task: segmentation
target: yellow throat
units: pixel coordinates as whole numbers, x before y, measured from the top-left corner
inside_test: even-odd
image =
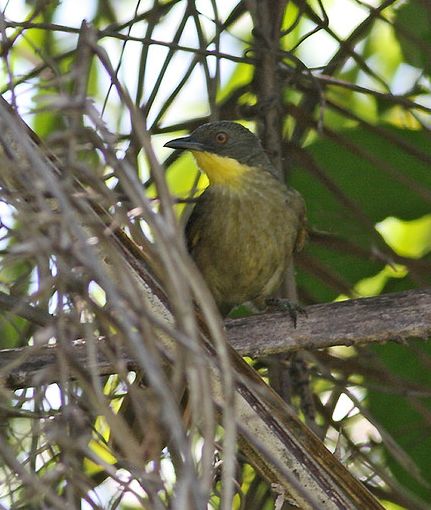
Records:
[[[196,151],[191,151],[199,167],[208,177],[211,184],[223,184],[233,186],[239,186],[245,173],[250,172],[252,168],[246,165],[241,164],[237,160],[227,157],[219,156],[213,153]]]

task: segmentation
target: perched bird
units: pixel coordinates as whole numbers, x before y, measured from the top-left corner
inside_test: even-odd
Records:
[[[208,176],[209,186],[199,197],[186,226],[185,233],[189,251],[214,297],[221,314],[225,316],[237,305],[251,301],[259,310],[265,308],[268,297],[277,290],[294,253],[302,248],[306,235],[306,212],[303,198],[297,191],[281,183],[258,138],[251,132],[240,124],[228,121],[219,121],[202,125],[186,137],[174,139],[166,143],[166,147],[191,151],[200,169]]]

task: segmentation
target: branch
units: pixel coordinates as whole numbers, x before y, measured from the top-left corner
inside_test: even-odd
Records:
[[[431,289],[421,289],[379,296],[325,304],[313,305],[306,308],[306,316],[299,316],[297,327],[293,327],[292,322],[288,314],[281,312],[271,313],[230,320],[226,324],[227,336],[230,343],[242,356],[260,357],[278,353],[288,353],[300,350],[315,350],[339,345],[356,346],[372,343],[384,343],[388,341],[406,341],[413,338],[428,339],[431,335]],[[56,381],[59,374],[57,367],[58,349],[56,345],[37,347],[29,347],[0,350],[0,377],[8,387],[15,389],[34,385],[36,380],[42,380],[46,383]],[[73,358],[80,368],[95,371],[101,375],[115,374],[118,370],[119,359],[131,370],[138,369],[136,361],[126,350],[115,353],[115,359],[109,355],[109,342],[103,338],[97,341],[97,359],[91,364],[88,359],[88,348],[82,339],[70,344],[73,349]]]
[[[299,316],[296,329],[292,327],[292,322],[288,314],[280,312],[231,320],[226,324],[228,340],[235,349],[243,355],[258,356],[302,350],[314,350],[338,345],[355,346],[371,343],[383,343],[389,341],[405,341],[412,338],[428,339],[431,335],[431,289],[420,289],[368,298],[355,299],[341,302],[313,305],[306,308],[307,317]]]
[[[282,135],[283,130],[282,115],[282,102],[281,83],[278,71],[281,27],[286,3],[285,1],[272,0],[267,2],[261,2],[254,0],[250,0],[246,2],[253,20],[254,48],[257,57],[253,80],[258,100],[258,127],[259,137],[280,179],[282,175]]]
[[[383,10],[391,6],[397,0],[384,0],[380,5],[375,8],[370,6],[369,14],[352,32],[344,41],[339,40],[340,45],[338,50],[326,65],[322,74],[326,76],[333,76],[340,69],[341,69],[349,57],[357,59],[358,55],[353,49],[356,44],[363,39]],[[320,94],[307,94],[299,104],[298,108],[306,114],[311,114],[319,103],[320,99]],[[306,126],[300,123],[295,126],[294,132],[291,137],[291,141],[296,144],[301,145],[300,142],[303,138],[306,131]],[[297,3],[318,25],[320,20],[314,13],[306,1],[302,0]],[[382,81],[367,67],[365,70],[368,74],[372,74],[378,81]],[[327,27],[326,29],[331,36],[338,39],[335,33]],[[364,63],[361,61],[362,67]]]

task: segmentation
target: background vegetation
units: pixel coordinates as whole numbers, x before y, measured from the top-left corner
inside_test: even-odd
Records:
[[[206,184],[188,155],[171,154],[162,143],[212,119],[237,120],[257,131],[288,182],[305,196],[312,231],[305,252],[296,260],[298,296],[303,305],[424,287],[430,285],[431,203],[431,5],[425,0],[355,0],[266,2],[201,0],[71,2],[13,0],[1,3],[1,94],[45,143],[63,170],[56,193],[38,172],[1,166],[0,348],[60,343],[57,365],[63,377],[54,385],[49,373],[25,389],[1,388],[0,477],[0,508],[191,508],[190,490],[196,504],[219,508],[226,476],[223,460],[229,453],[229,429],[215,426],[217,412],[210,402],[205,364],[200,362],[197,324],[192,312],[192,299],[198,301],[217,338],[223,334],[205,290],[188,259],[175,217]],[[431,507],[431,347],[420,341],[367,348],[342,347],[304,354],[311,368],[318,434],[330,450],[390,509]],[[148,263],[165,288],[175,327],[162,326],[154,304],[145,299],[107,239],[118,225],[145,251]],[[114,363],[120,350],[131,351],[147,374],[146,387],[133,384],[133,373],[119,360],[115,376],[98,377],[91,367],[76,366],[71,340],[86,339],[89,359],[96,361],[100,336],[115,340],[104,354]],[[234,508],[273,509],[275,497],[240,454],[236,459]],[[158,341],[160,332],[176,342],[178,355],[173,370],[164,371]],[[131,428],[117,411],[127,391],[142,417]],[[191,402],[189,421],[182,422],[174,393],[187,383]],[[109,218],[102,226],[93,219],[87,200]],[[34,304],[38,314],[33,321],[21,311]],[[253,361],[263,376],[267,376],[264,363]],[[301,405],[295,397],[291,402],[301,416]],[[78,193],[73,178],[83,185]]]

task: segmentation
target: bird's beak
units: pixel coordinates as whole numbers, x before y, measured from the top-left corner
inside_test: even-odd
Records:
[[[171,140],[164,144],[164,146],[169,148],[176,149],[181,149],[193,151],[205,151],[205,148],[203,144],[195,141],[189,136],[184,137]]]

